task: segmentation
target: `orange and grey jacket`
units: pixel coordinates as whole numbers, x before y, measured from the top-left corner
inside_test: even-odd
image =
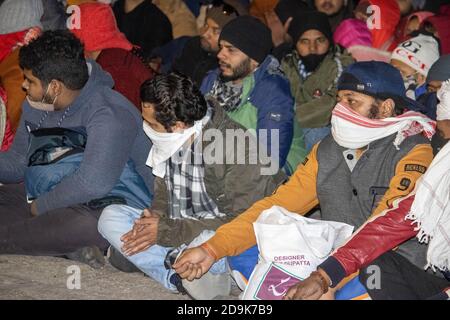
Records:
[[[407,195],[413,190],[416,181],[426,170],[433,158],[432,148],[424,137],[418,135],[407,138],[400,146],[400,151],[393,146],[395,134],[370,144],[363,152],[341,148],[330,135],[312,148],[311,152],[287,183],[279,187],[274,194],[259,201],[231,222],[220,227],[213,238],[205,244],[217,258],[239,254],[256,244],[253,223],[263,211],[275,205],[283,207],[290,211],[303,215],[320,204],[322,219],[348,223],[358,228],[370,218],[379,214],[390,206],[394,200]],[[416,265],[425,265],[425,252],[420,251],[417,241],[410,241],[400,247],[399,252]]]

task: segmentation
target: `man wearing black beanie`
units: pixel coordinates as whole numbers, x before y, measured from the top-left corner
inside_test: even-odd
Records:
[[[200,35],[190,38],[185,44],[179,57],[175,59],[171,70],[177,71],[188,76],[194,81],[197,86],[200,86],[203,79],[209,71],[218,67],[217,54],[219,50],[218,43],[218,38],[223,27],[234,18],[248,14],[248,10],[247,6],[242,5],[239,0],[226,0],[222,1],[215,1],[210,5],[207,6],[205,24],[200,30]]]
[[[289,27],[288,32],[293,39],[295,44],[304,33],[309,30],[317,30],[321,32],[332,45],[333,41],[333,34],[328,19],[326,15],[320,12],[316,11],[305,11],[307,12],[302,12],[296,15],[293,20]]]
[[[244,16],[226,24],[221,33],[219,39],[219,45],[221,41],[225,41],[231,44],[247,55],[250,58],[254,60],[260,65],[270,53],[272,48],[272,42],[270,30],[256,18],[249,16]]]
[[[294,102],[290,92],[288,80],[281,74],[278,61],[270,55],[272,47],[271,31],[261,22],[252,16],[239,16],[228,23],[224,26],[219,38],[219,44],[220,50],[217,56],[219,60],[219,68],[210,72],[203,81],[201,89],[204,94],[211,96],[226,110],[229,117],[247,129],[256,130],[257,137],[266,141],[267,152],[271,156],[272,162],[276,161],[280,168],[284,167],[288,174],[292,173],[306,155],[304,148],[303,135],[294,120]]]
[[[289,27],[288,32],[293,41],[294,49],[282,59],[281,65],[283,70],[290,81],[291,91],[295,98],[297,119],[304,131],[306,148],[310,150],[312,146],[330,133],[330,126],[331,112],[336,102],[335,98],[337,90],[336,86],[337,80],[346,66],[354,62],[351,56],[333,44],[333,36],[327,16],[323,13],[315,11],[296,13]]]

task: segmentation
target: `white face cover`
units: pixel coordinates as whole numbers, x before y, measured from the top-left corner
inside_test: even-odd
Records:
[[[144,121],[143,124],[143,128],[148,137],[152,140],[153,145],[150,151],[146,164],[153,168],[153,174],[162,178],[165,176],[165,162],[181,148],[186,141],[193,136],[195,138],[201,134],[203,124],[201,120],[195,122],[193,126],[182,131],[181,132],[165,133],[158,132],[152,129],[149,124]]]
[[[27,94],[26,98],[31,107],[38,110],[43,111],[55,111],[55,105],[57,98],[57,96],[56,95],[52,103],[46,103],[42,101],[44,101],[46,96],[48,93],[50,86],[48,86],[46,91],[41,101],[34,101],[29,98]]]
[[[424,132],[423,133],[430,139],[435,132],[435,122],[420,113],[409,111],[400,116],[381,119],[370,119],[362,116],[351,109],[339,103],[335,107],[332,113],[331,123],[332,127],[331,131],[334,139],[340,146],[350,149],[358,149],[366,146],[373,142],[391,135],[397,133],[394,144],[397,148],[406,137]]]

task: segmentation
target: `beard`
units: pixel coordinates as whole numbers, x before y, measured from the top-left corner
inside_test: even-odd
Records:
[[[214,53],[217,52],[213,49],[211,45],[207,40],[202,37],[200,37],[200,45],[203,50],[209,53]]]
[[[223,65],[231,70],[231,75],[224,75],[222,70],[220,77],[221,78],[223,82],[235,81],[236,80],[242,79],[249,75],[252,71],[251,66],[251,59],[247,57],[242,61],[235,67],[233,67],[229,64],[224,63],[219,61],[219,65]]]
[[[379,105],[375,104],[377,103],[372,103],[371,107],[369,111],[369,115],[368,118],[371,119],[379,119]]]

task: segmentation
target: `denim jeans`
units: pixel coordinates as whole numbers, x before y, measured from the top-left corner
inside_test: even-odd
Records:
[[[142,210],[133,208],[125,205],[111,205],[104,209],[98,223],[98,229],[101,235],[117,250],[123,253],[122,248],[123,243],[120,239],[123,235],[131,230],[135,220],[140,218]],[[167,253],[173,249],[172,247],[163,247],[158,245],[154,245],[146,250],[131,256],[124,256],[132,263],[143,272],[160,283],[165,287],[172,291],[177,292],[176,288],[170,281],[170,277],[175,273],[173,269],[166,269],[164,263]],[[220,273],[227,272],[226,259],[222,258],[211,267],[210,271],[214,273]],[[192,244],[198,245],[207,240],[199,241],[195,238]],[[211,231],[205,231],[210,233],[208,238],[215,233]]]
[[[311,128],[303,128],[304,136],[304,140],[306,149],[309,153],[313,146],[331,133],[331,126],[325,126],[327,127]]]

